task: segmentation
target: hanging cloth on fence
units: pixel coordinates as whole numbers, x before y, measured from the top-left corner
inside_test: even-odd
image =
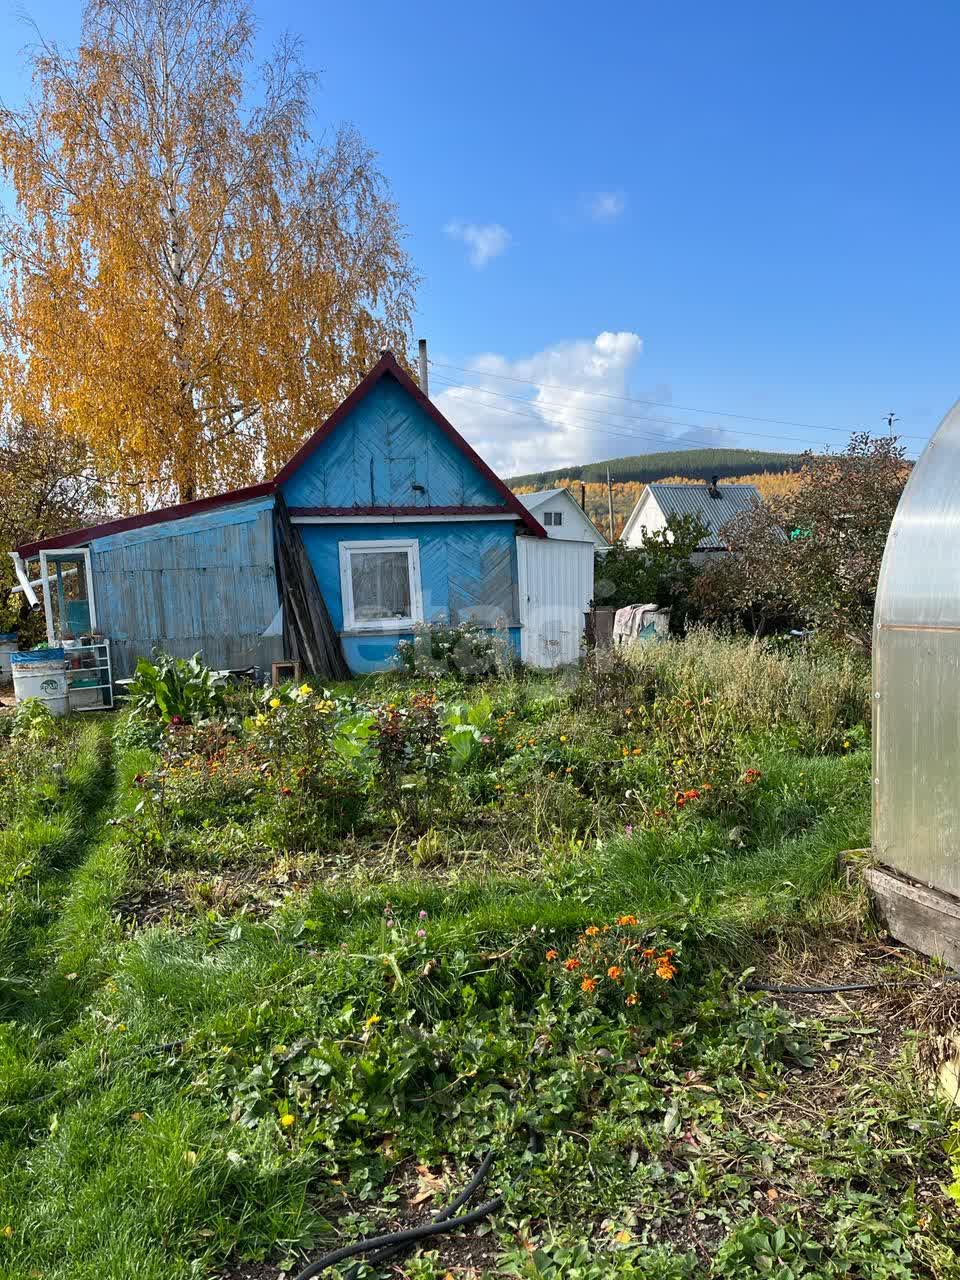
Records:
[[[332,680],[344,680],[350,676],[337,633],[322,595],[300,532],[292,522],[283,496],[278,492],[275,496],[273,518],[275,564],[279,598],[282,607],[284,656],[291,660],[298,660],[306,673]]]

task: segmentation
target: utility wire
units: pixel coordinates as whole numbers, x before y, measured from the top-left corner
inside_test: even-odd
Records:
[[[603,424],[608,416],[618,421],[646,421],[696,430],[707,430],[704,424],[679,421],[674,419],[625,414],[619,411],[598,409],[587,406],[575,408],[575,414],[590,413]],[[434,380],[446,390],[463,389],[498,398],[517,401],[530,407],[555,408],[569,414],[570,407],[561,403],[539,400],[535,402],[523,396],[515,396],[481,387],[456,382],[447,378],[440,377]],[[635,436],[672,444],[676,450],[678,443],[674,438],[655,432],[628,429],[615,432],[613,427],[603,426],[604,430],[629,438]],[[798,444],[793,437],[774,436],[770,433],[741,432],[737,434],[751,435],[763,440],[779,439]],[[703,441],[692,441],[696,446],[705,448],[722,447]],[[547,427],[556,425],[534,415],[524,415],[533,417],[533,421],[542,421]]]
[[[602,421],[593,426],[581,422],[569,421],[569,429],[593,431],[626,439],[647,439],[663,445],[672,446],[672,452],[681,451],[690,445],[701,448],[724,448],[712,441],[689,439],[682,444],[674,438],[658,433],[636,429],[621,430]],[[510,396],[480,387],[466,385],[443,378],[435,378],[434,385],[439,384],[442,389],[453,391],[461,389],[501,399],[511,399],[535,408],[535,403],[523,397]],[[558,424],[550,421],[539,415],[512,410],[485,400],[480,407],[502,413],[507,413],[532,421],[543,429],[555,428]],[[683,427],[705,430],[702,424],[690,424],[668,419],[648,419],[652,421]],[[604,414],[611,412],[587,408],[578,410],[578,413]],[[616,418],[632,420],[631,415],[616,414]],[[568,411],[566,406],[553,403],[551,407]],[[761,438],[765,440],[777,438],[765,433]],[[540,405],[547,407],[547,402],[539,401]],[[778,437],[785,440],[793,438]]]
[[[812,431],[828,431],[849,435],[863,429],[821,425],[798,421],[779,419],[719,410],[709,410],[632,397],[621,396],[611,393],[553,383],[543,384],[533,380],[446,364],[431,359],[430,363],[433,367],[448,369],[478,377],[489,378],[529,385],[542,390],[563,390],[586,395],[630,403],[678,410],[682,412],[692,412],[714,417],[725,417],[774,425],[784,425]],[[929,435],[899,433],[902,438],[927,441]],[[662,419],[650,419],[656,421],[669,421]]]

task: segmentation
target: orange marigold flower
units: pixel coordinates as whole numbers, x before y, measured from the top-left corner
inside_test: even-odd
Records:
[[[597,926],[591,925],[586,928],[585,932],[586,936],[592,937],[598,935],[600,931]]]
[[[585,977],[581,983],[581,989],[585,992],[594,992],[596,985],[596,980],[591,977]]]
[[[691,788],[684,792],[684,798],[690,800],[698,799],[700,794],[698,790],[694,788]]]
[[[655,953],[654,949],[650,948],[645,948],[642,953],[643,958],[650,959],[654,957]]]
[[[611,965],[607,971],[607,975],[612,981],[619,981],[623,974],[622,968],[616,965]]]
[[[558,952],[554,949],[549,949],[546,953],[546,960],[549,962],[556,960],[558,957]]]
[[[630,914],[619,916],[616,923],[621,926],[635,926],[638,922],[636,916]]]
[[[626,996],[625,1003],[628,1006],[632,1006],[636,1005],[639,997],[635,993],[631,993]]]
[[[580,967],[581,962],[575,958],[569,958],[564,961],[564,967],[569,973]]]
[[[686,800],[682,794],[678,793],[675,802],[677,807],[681,808],[685,806]]]
[[[656,976],[662,980],[669,981],[674,975],[677,969],[667,960],[661,960],[656,967]]]

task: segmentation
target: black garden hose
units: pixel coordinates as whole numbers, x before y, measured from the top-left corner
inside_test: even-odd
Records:
[[[452,1203],[437,1213],[432,1221],[415,1227],[368,1238],[327,1253],[298,1273],[293,1280],[312,1280],[329,1267],[356,1255],[371,1254],[370,1262],[378,1264],[398,1255],[420,1241],[438,1235],[453,1232],[482,1220],[503,1206],[503,1196],[499,1195],[458,1217],[452,1216],[471,1199],[484,1183],[494,1160],[494,1155],[491,1151],[484,1158],[473,1177]],[[353,1267],[345,1280],[354,1280],[359,1268]]]
[[[931,980],[922,978],[903,981],[869,982],[829,985],[814,985],[810,986],[767,984],[748,982],[744,984],[744,989],[753,992],[780,995],[811,995],[841,993],[893,988],[931,986]],[[945,982],[960,981],[960,973],[950,973],[937,976],[932,982]]]

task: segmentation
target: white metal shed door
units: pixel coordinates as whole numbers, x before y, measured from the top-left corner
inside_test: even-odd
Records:
[[[594,576],[594,548],[592,543],[522,537],[517,537],[519,599],[521,630],[521,657],[524,662],[535,667],[549,668],[578,662],[585,614],[593,594]]]

